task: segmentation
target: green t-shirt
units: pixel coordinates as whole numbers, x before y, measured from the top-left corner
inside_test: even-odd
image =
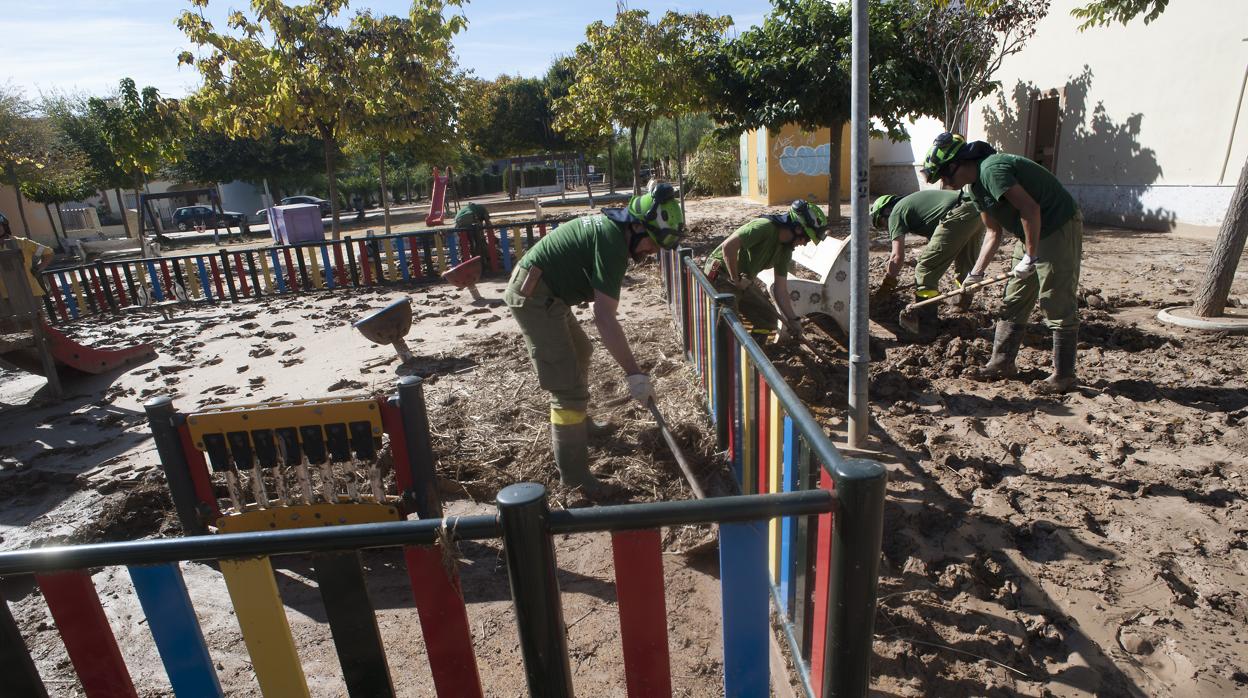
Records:
[[[1018,210],[1005,199],[1005,192],[1018,183],[1041,207],[1041,237],[1045,237],[1062,226],[1076,214],[1077,206],[1073,198],[1053,174],[1037,163],[1018,155],[998,153],[981,160],[979,168],[979,180],[968,187],[970,197],[979,211],[988,213],[1007,230],[1020,239],[1025,237]]]
[[[931,238],[940,222],[947,213],[959,204],[961,197],[961,192],[936,189],[917,191],[906,196],[895,204],[888,220],[890,239],[895,240],[903,238],[907,234],[914,234],[926,238]]]
[[[563,223],[537,242],[521,259],[520,266],[527,268],[535,266],[542,270],[542,279],[550,289],[553,295],[570,305],[592,301],[595,290],[618,300],[629,257],[625,232],[602,214],[583,217]]]
[[[734,233],[741,241],[741,246],[738,252],[737,265],[738,273],[752,278],[765,269],[771,268],[778,274],[787,275],[792,257],[793,247],[780,241],[781,226],[768,218],[758,218],[743,225]],[[708,260],[708,268],[715,261],[723,261],[723,242],[711,254]]]
[[[470,227],[483,222],[488,219],[488,212],[484,207],[474,202],[470,202],[459,209],[455,216],[454,222],[456,227]]]

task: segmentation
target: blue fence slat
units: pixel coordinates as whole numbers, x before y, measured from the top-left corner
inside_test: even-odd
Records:
[[[790,516],[781,519],[780,584],[780,597],[783,605],[782,612],[792,618],[793,594],[793,576],[796,572],[795,542],[797,538],[798,517]],[[783,492],[791,492],[799,489],[798,476],[797,447],[798,442],[795,424],[789,416],[785,414],[783,422],[783,465],[782,484]]]
[[[204,697],[222,697],[223,693],[178,565],[174,562],[156,565],[130,566],[128,570],[175,694],[180,698],[187,696]]]
[[[504,272],[510,273],[512,266],[511,243],[507,228],[499,228],[499,238]]]
[[[450,263],[452,267],[460,265],[460,256],[458,250],[458,244],[459,232],[452,231],[445,234],[445,238],[450,259]]]
[[[406,249],[409,243],[406,238],[399,237],[395,239],[401,276],[403,281],[407,282],[411,280],[411,271],[408,266]]]
[[[767,522],[724,524],[720,526],[720,563],[724,661],[724,682],[726,698],[765,696],[770,695],[769,670],[769,604],[770,596],[767,565]]]
[[[321,244],[320,249],[323,266],[325,282],[328,289],[334,289],[336,285],[336,280],[334,277],[334,268],[331,262],[327,244]]]
[[[270,258],[273,266],[274,277],[279,293],[284,293],[287,289],[285,278],[285,274],[278,253],[276,249],[269,249]]]
[[[147,260],[146,265],[151,281],[151,286],[153,294],[153,299],[158,302],[164,300],[164,293],[162,290],[160,281],[157,272],[155,263]]]
[[[200,284],[206,300],[212,301],[213,296],[207,270],[202,257],[197,257],[196,262],[197,274],[200,280]]]
[[[63,272],[57,274],[59,279],[63,297],[73,319],[77,319],[80,314],[76,298],[73,292],[72,284],[68,280]]]

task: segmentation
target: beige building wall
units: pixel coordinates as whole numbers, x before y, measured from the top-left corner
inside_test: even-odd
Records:
[[[52,227],[53,223],[42,204],[31,202],[23,197],[22,203],[31,238],[45,245],[52,246],[56,244]],[[0,185],[0,211],[8,218],[13,235],[26,238],[27,234],[23,227],[22,219],[18,209],[16,193],[12,185]]]
[[[1219,225],[1239,173],[1248,157],[1248,109],[1243,88],[1248,71],[1248,5],[1244,0],[1207,0],[1172,4],[1158,19],[1147,25],[1140,21],[1079,32],[1070,11],[1082,0],[1053,0],[1051,10],[1023,52],[1006,60],[996,75],[1002,91],[973,105],[969,113],[968,136],[989,141],[1002,150],[1035,157],[1037,144],[1049,131],[1046,115],[1033,97],[1049,94],[1057,98],[1054,109],[1060,116],[1052,168],[1080,202],[1089,221],[1165,229],[1176,224]]]

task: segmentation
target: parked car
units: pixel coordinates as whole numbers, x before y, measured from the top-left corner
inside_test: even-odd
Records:
[[[176,227],[181,231],[189,231],[199,223],[205,227],[214,227],[214,221],[218,227],[232,227],[241,226],[245,217],[241,212],[224,211],[220,213],[208,206],[202,205],[179,207],[173,214],[173,220]]]
[[[322,217],[331,215],[331,205],[329,201],[318,197],[307,195],[296,195],[281,199],[278,205],[311,204],[319,205]],[[255,214],[263,220],[267,220],[267,209],[260,209]]]

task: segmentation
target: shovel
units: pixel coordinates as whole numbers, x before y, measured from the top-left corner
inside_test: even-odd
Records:
[[[1006,281],[1013,277],[1013,273],[1005,273],[989,279],[965,285],[958,289],[916,302],[907,305],[900,314],[898,320],[901,327],[906,331],[916,335],[919,331],[919,319],[912,313],[915,309],[935,303],[951,297],[974,291]]]

